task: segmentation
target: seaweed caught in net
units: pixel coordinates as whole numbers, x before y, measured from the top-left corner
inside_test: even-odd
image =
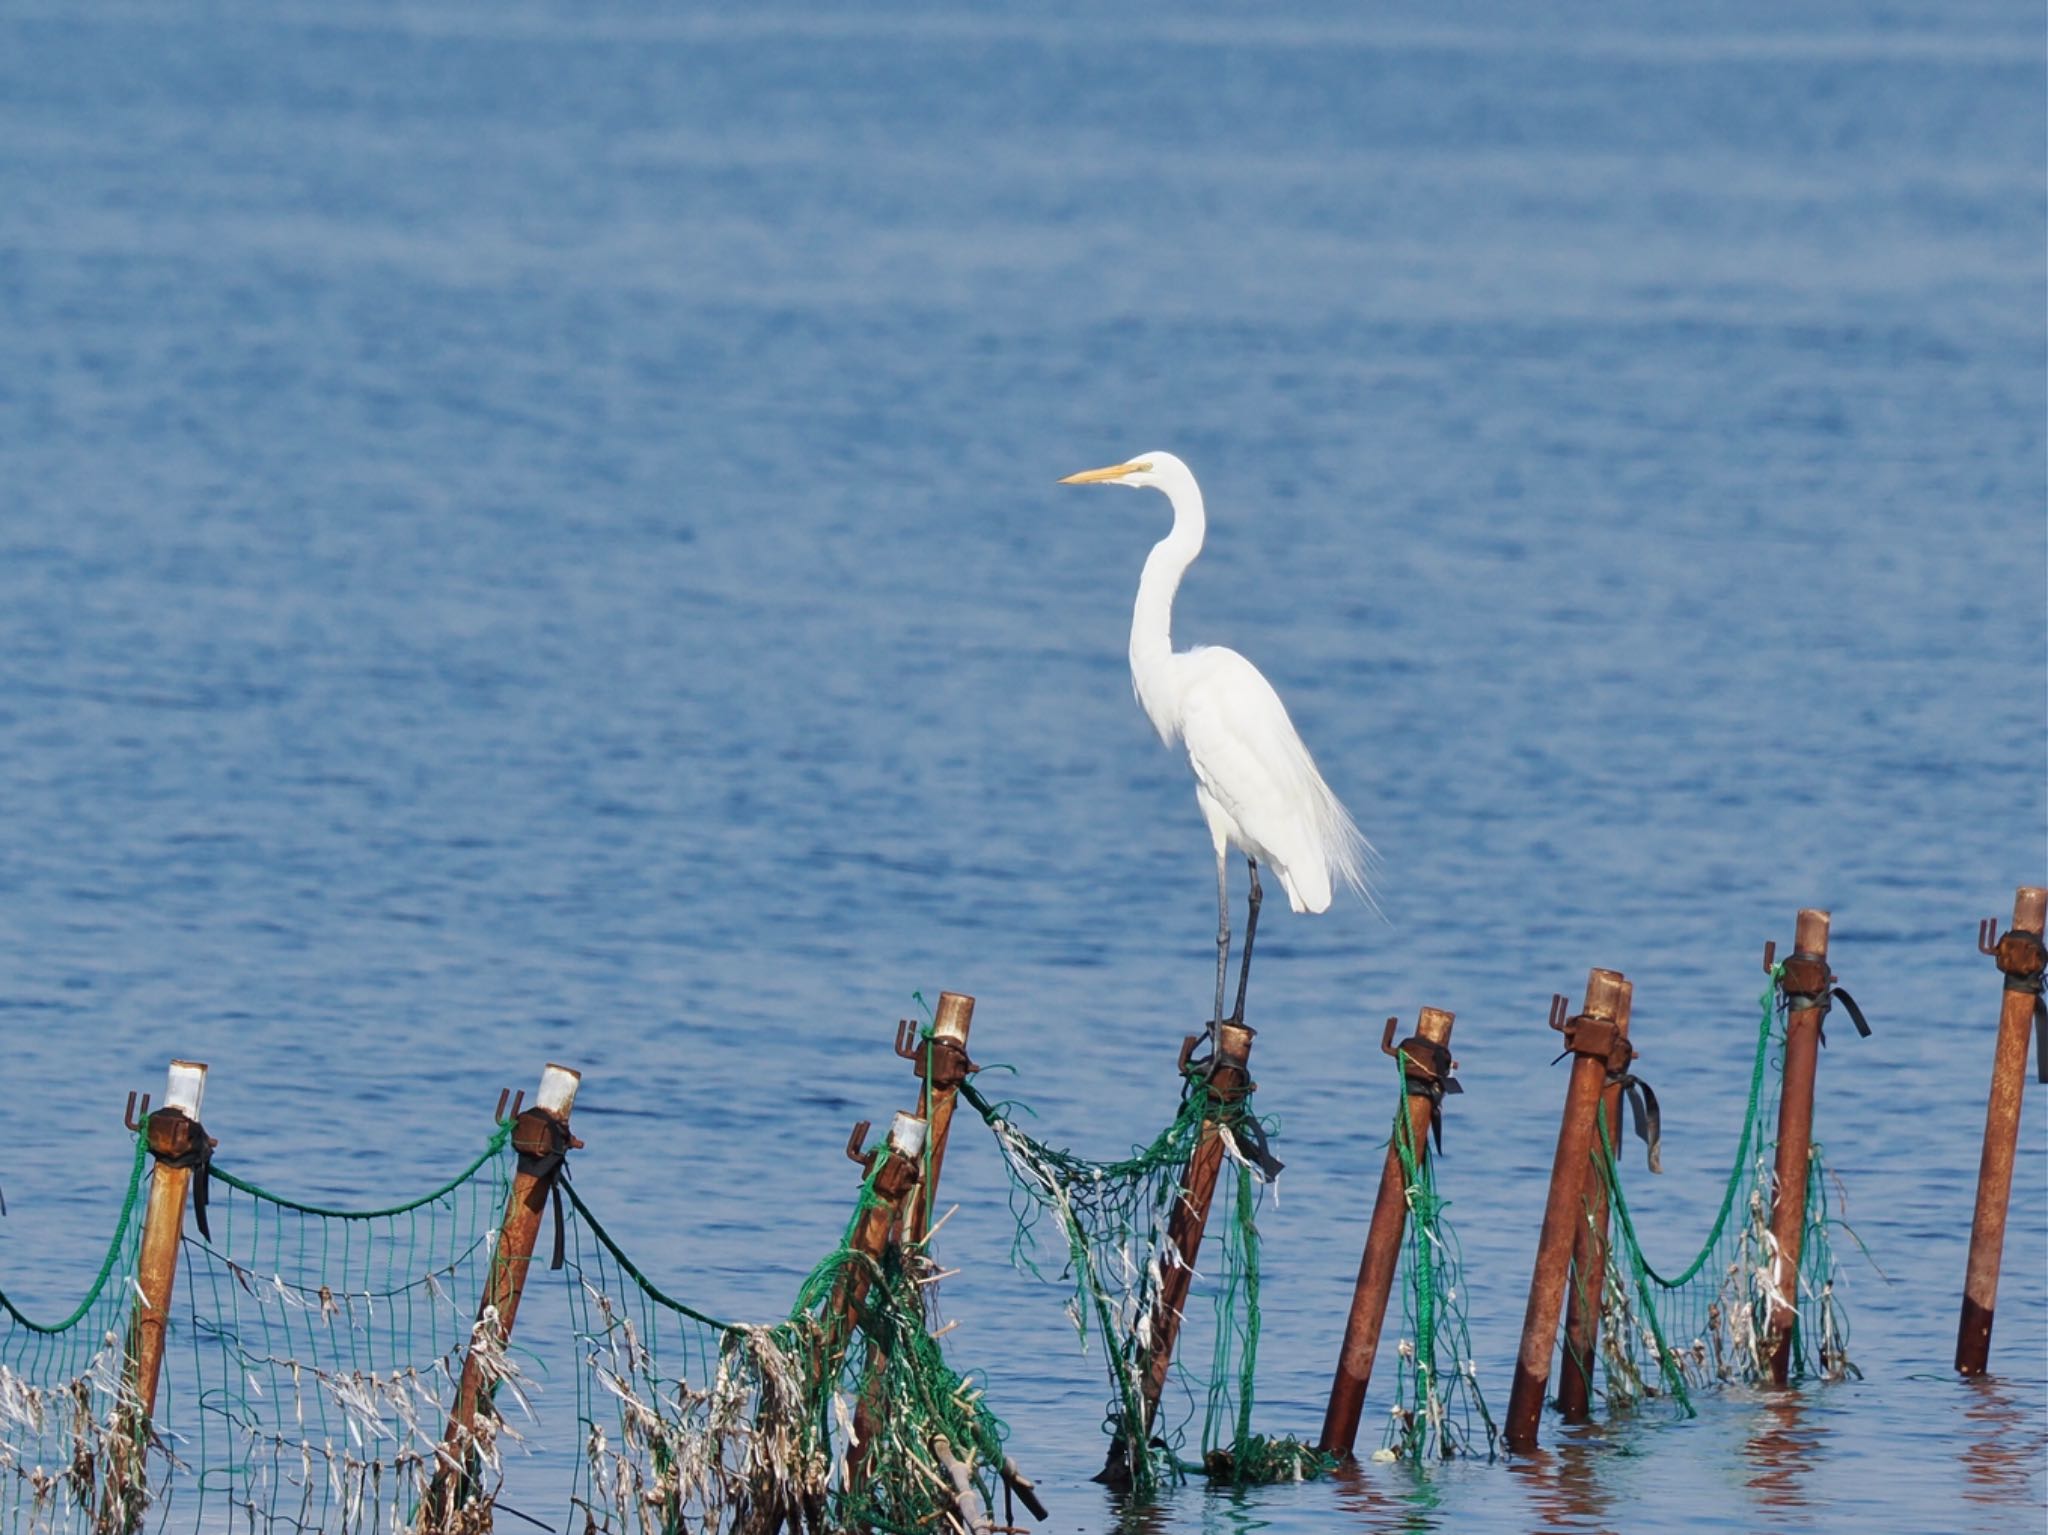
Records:
[[[186,1230],[180,1248],[179,1279],[151,1415],[134,1386],[132,1314],[142,1303],[135,1279],[149,1160],[146,1127],[138,1134],[128,1192],[100,1273],[85,1300],[61,1323],[38,1325],[0,1296],[0,1531],[7,1535],[66,1530],[129,1535],[145,1524],[348,1532],[410,1529],[428,1488],[464,1353],[475,1358],[485,1397],[473,1428],[456,1440],[473,1474],[494,1477],[506,1428],[494,1406],[500,1392],[518,1400],[520,1383],[491,1313],[475,1317],[509,1179],[504,1128],[458,1176],[423,1198],[383,1210],[341,1211],[282,1198],[213,1164],[205,1232]],[[450,1528],[488,1526],[490,1487],[474,1486]]]
[[[1398,1094],[1391,1139],[1401,1163],[1407,1214],[1401,1269],[1397,1284],[1403,1303],[1403,1319],[1397,1345],[1396,1384],[1379,1457],[1420,1463],[1495,1453],[1499,1435],[1480,1388],[1466,1314],[1462,1251],[1446,1212],[1449,1202],[1438,1193],[1437,1168],[1415,1136],[1410,1111],[1406,1056],[1397,1052]]]
[[[985,1403],[980,1383],[953,1370],[928,1324],[921,1250],[890,1247],[879,1262],[852,1248],[852,1234],[876,1201],[872,1171],[845,1239],[806,1279],[788,1316],[760,1326],[720,1321],[662,1292],[633,1263],[573,1190],[566,1189],[574,1214],[565,1265],[576,1340],[586,1359],[578,1384],[578,1417],[584,1452],[573,1502],[582,1531],[611,1535],[671,1535],[768,1530],[915,1532],[951,1528],[960,1497],[945,1462],[951,1456],[983,1499],[992,1499],[1003,1464],[1004,1426]]]
[[[1071,1285],[1066,1311],[1085,1348],[1091,1329],[1100,1340],[1112,1395],[1104,1419],[1115,1472],[1138,1499],[1193,1471],[1237,1485],[1310,1478],[1327,1472],[1335,1461],[1296,1439],[1262,1437],[1251,1430],[1259,1322],[1259,1239],[1256,1220],[1264,1179],[1240,1146],[1243,1133],[1264,1134],[1247,1097],[1232,1104],[1213,1096],[1201,1076],[1190,1074],[1176,1115],[1152,1140],[1118,1161],[1097,1162],[1045,1144],[1019,1129],[1008,1105],[994,1104],[968,1083],[959,1090],[995,1134],[1012,1180],[1013,1262],[1038,1278]],[[1169,1273],[1183,1262],[1169,1231],[1184,1172],[1207,1133],[1217,1136],[1226,1161],[1228,1207],[1212,1299],[1215,1325],[1209,1367],[1197,1382],[1182,1359],[1173,1365],[1189,1396],[1203,1403],[1198,1461],[1185,1456],[1188,1423],[1147,1422],[1145,1388],[1157,1341],[1152,1335]],[[1056,1275],[1040,1266],[1036,1232],[1050,1218],[1063,1256]]]
[[[1609,1407],[1631,1407],[1662,1398],[1690,1416],[1693,1392],[1723,1383],[1770,1381],[1773,1307],[1795,1314],[1789,1338],[1790,1377],[1835,1380],[1861,1375],[1848,1356],[1848,1323],[1837,1292],[1839,1269],[1830,1236],[1841,1223],[1828,1196],[1829,1175],[1820,1142],[1812,1143],[1808,1162],[1806,1211],[1794,1294],[1785,1295],[1776,1277],[1779,1248],[1770,1226],[1776,1191],[1775,1154],[1764,1087],[1774,1064],[1781,1071],[1786,1016],[1777,967],[1762,997],[1748,1101],[1734,1159],[1713,1224],[1700,1249],[1686,1266],[1668,1277],[1647,1260],[1628,1201],[1611,1128],[1601,1115],[1595,1159],[1615,1227],[1604,1247],[1604,1280],[1600,1296],[1599,1374]],[[1591,1288],[1575,1270],[1572,1281],[1584,1298]]]
[[[494,1308],[476,1309],[489,1280],[511,1173],[508,1126],[500,1126],[479,1156],[447,1183],[418,1199],[381,1209],[341,1209],[292,1200],[213,1166],[209,1238],[187,1233],[180,1267],[189,1355],[167,1362],[166,1390],[187,1400],[172,1491],[189,1482],[196,1523],[221,1522],[216,1506],[240,1529],[340,1532],[404,1531],[417,1522],[438,1473],[445,1473],[429,1522],[438,1530],[487,1529],[504,1450],[522,1437],[503,1409],[530,1405]],[[478,1374],[479,1404],[467,1427],[449,1422],[466,1356]],[[436,1460],[451,1425],[453,1465]]]
[[[99,1271],[85,1295],[68,1315],[53,1323],[37,1322],[0,1292],[0,1532],[11,1535],[87,1530],[95,1535],[129,1535],[141,1525],[149,1503],[148,1457],[164,1453],[142,1413],[128,1373],[126,1338],[147,1160],[146,1140],[138,1133],[125,1198]]]

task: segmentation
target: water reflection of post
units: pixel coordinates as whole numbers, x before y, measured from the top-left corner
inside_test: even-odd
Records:
[[[1552,1447],[1534,1450],[1509,1461],[1509,1469],[1525,1483],[1535,1516],[1525,1521],[1525,1528],[1543,1530],[1610,1530],[1617,1527],[1610,1517],[1614,1498],[1601,1480],[1601,1467],[1613,1459],[1612,1446],[1591,1435],[1566,1437]]]
[[[1827,1432],[1807,1422],[1808,1400],[1798,1393],[1788,1393],[1759,1403],[1760,1425],[1744,1442],[1744,1457],[1756,1470],[1747,1483],[1764,1506],[1777,1509],[1802,1508],[1810,1503],[1801,1484],[1813,1465],[1815,1450]]]
[[[1971,1400],[1964,1414],[1971,1427],[1961,1454],[1966,1477],[1963,1496],[1974,1503],[2019,1509],[2037,1508],[2033,1484],[2048,1451],[2048,1429],[1994,1382],[1979,1376],[1965,1385]]]

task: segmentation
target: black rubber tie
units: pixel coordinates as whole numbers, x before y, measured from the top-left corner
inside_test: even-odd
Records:
[[[1648,1171],[1661,1175],[1661,1110],[1655,1091],[1644,1081],[1633,1074],[1626,1073],[1610,1079],[1611,1084],[1620,1088],[1630,1108],[1635,1134],[1646,1143]]]
[[[213,1154],[213,1144],[197,1121],[193,1121],[194,1141],[190,1149],[175,1156],[162,1156],[158,1158],[160,1165],[171,1168],[192,1170],[193,1174],[191,1202],[197,1228],[202,1238],[211,1241],[207,1212],[210,1188],[210,1166]]]
[[[550,1120],[553,1143],[549,1151],[537,1155],[524,1152],[519,1153],[519,1172],[546,1181],[553,1215],[554,1241],[550,1270],[561,1270],[565,1263],[565,1226],[560,1187],[560,1182],[567,1177],[566,1157],[568,1149],[567,1131]]]

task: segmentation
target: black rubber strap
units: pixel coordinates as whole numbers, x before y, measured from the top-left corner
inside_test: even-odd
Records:
[[[566,1131],[556,1125],[551,1149],[538,1155],[521,1151],[518,1160],[518,1171],[530,1177],[545,1180],[553,1214],[554,1240],[550,1270],[560,1270],[565,1264],[565,1226],[560,1185],[567,1177],[566,1157],[568,1148]]]
[[[2032,994],[2037,1076],[2038,1081],[2048,1084],[2048,1002],[2043,999],[2044,979],[2048,979],[2048,971],[2036,970],[2029,973],[2004,973],[2004,988],[2008,991]]]
[[[1837,986],[1832,989],[1832,996],[1841,1002],[1848,1013],[1860,1037],[1867,1038],[1872,1037],[1872,1030],[1859,1006],[1851,995],[1843,988]]]
[[[1786,992],[1784,1000],[1788,1013],[1816,1011],[1822,1015],[1819,1025],[1819,1038],[1822,1045],[1826,1045],[1825,1016],[1831,1009],[1833,1001],[1839,1000],[1847,1011],[1860,1037],[1871,1038],[1872,1030],[1860,1007],[1846,990],[1838,985],[1814,994],[1798,994]]]
[[[1610,1078],[1610,1085],[1621,1087],[1625,1101],[1629,1104],[1635,1133],[1646,1144],[1648,1169],[1654,1174],[1661,1174],[1661,1110],[1655,1091],[1639,1077],[1626,1073]]]
[[[195,1135],[192,1147],[185,1152],[174,1156],[159,1156],[157,1160],[162,1167],[192,1170],[191,1202],[197,1228],[202,1238],[211,1241],[208,1219],[208,1204],[210,1188],[210,1168],[213,1152],[213,1143],[195,1121],[194,1126]]]
[[[1229,1125],[1232,1134],[1244,1156],[1257,1167],[1269,1182],[1277,1178],[1285,1165],[1272,1153],[1265,1129],[1255,1115],[1245,1114]]]
[[[1404,1073],[1408,1097],[1425,1097],[1430,1103],[1430,1132],[1439,1156],[1443,1152],[1442,1101],[1447,1094],[1463,1094],[1462,1085],[1454,1078],[1447,1075],[1440,1078],[1423,1073],[1411,1071]],[[1448,1052],[1444,1051],[1445,1063],[1448,1064]]]

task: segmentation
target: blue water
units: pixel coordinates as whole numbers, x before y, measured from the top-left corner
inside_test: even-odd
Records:
[[[890,1027],[941,986],[976,994],[976,1056],[1012,1064],[1049,1137],[1113,1153],[1170,1113],[1174,1049],[1208,1009],[1214,885],[1187,777],[1132,706],[1122,650],[1136,571],[1167,510],[1157,496],[1054,490],[1056,476],[1161,446],[1188,458],[1209,492],[1213,537],[1182,592],[1178,636],[1238,646],[1268,673],[1387,862],[1385,924],[1354,904],[1318,921],[1270,914],[1253,993],[1262,1107],[1283,1117],[1281,1202],[1267,1208],[1260,1425],[1316,1430],[1389,1104],[1378,1020],[1451,1007],[1463,1077],[1445,1159],[1484,1384],[1504,1404],[1562,1082],[1544,1009],[1598,963],[1634,978],[1640,1067],[1666,1103],[1668,1175],[1637,1195],[1653,1257],[1685,1253],[1704,1230],[1738,1129],[1761,948],[1806,904],[1834,910],[1834,965],[1877,1024],[1868,1042],[1838,1027],[1821,1066],[1819,1130],[1880,1273],[1852,1258],[1845,1290],[1861,1384],[1709,1399],[1696,1421],[1550,1435],[1542,1457],[1229,1496],[1185,1488],[1142,1525],[1153,1530],[2038,1529],[2048,1485],[2048,1150],[2037,1087],[2025,1121],[1990,1381],[1948,1374],[1998,988],[1974,931],[2048,860],[2044,24],[2038,6],[1846,2],[1808,7],[1075,7],[838,9],[186,4],[0,6],[0,1051],[11,1092],[0,1283],[23,1300],[69,1304],[97,1263],[129,1156],[118,1108],[178,1054],[213,1064],[205,1117],[225,1164],[308,1197],[414,1193],[476,1148],[497,1095],[556,1058],[584,1069],[577,1185],[669,1287],[718,1312],[777,1312],[848,1208],[847,1126],[911,1101]],[[953,1355],[980,1367],[1063,1531],[1104,1529],[1097,1359],[1077,1353],[1056,1293],[1012,1272],[995,1150],[966,1125],[946,1168]],[[558,1379],[507,1499],[561,1525],[569,1383]]]

